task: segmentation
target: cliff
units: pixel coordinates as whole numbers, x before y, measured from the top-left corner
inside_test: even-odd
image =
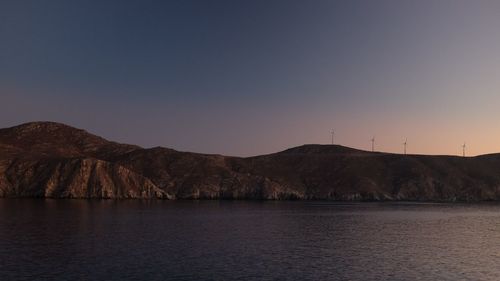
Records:
[[[225,199],[314,199],[337,200],[378,200],[465,201],[500,200],[500,153],[473,157],[406,155],[367,152],[335,145],[306,145],[267,155],[244,158],[181,152],[165,148],[145,149],[137,146],[115,143],[76,128],[54,122],[34,122],[0,130],[0,197],[100,198]]]

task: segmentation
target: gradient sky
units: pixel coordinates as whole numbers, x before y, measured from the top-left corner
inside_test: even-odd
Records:
[[[191,151],[246,156],[273,152],[305,143],[330,143],[330,129],[335,127],[337,143],[368,150],[372,135],[376,136],[378,150],[399,153],[407,136],[409,153],[461,155],[461,144],[466,140],[469,156],[500,151],[500,1],[420,0],[368,1],[275,1],[271,0],[227,1],[76,1],[0,0],[0,127],[7,127],[30,121],[47,120],[67,123],[115,141],[138,144],[145,147],[162,146]]]

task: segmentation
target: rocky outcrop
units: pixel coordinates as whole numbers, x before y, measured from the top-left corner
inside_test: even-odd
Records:
[[[165,148],[144,149],[137,146],[111,142],[82,130],[51,122],[35,122],[0,130],[0,197],[98,198],[225,199],[261,199],[280,200],[285,199],[366,200],[471,201],[500,200],[500,155],[496,154],[473,157],[406,155],[367,152],[341,146],[327,145],[305,145],[273,154],[247,158],[232,157],[181,152]]]
[[[5,197],[45,197],[68,198],[161,198],[172,199],[172,196],[152,183],[149,179],[122,166],[105,161],[91,158],[74,158],[70,159],[47,159],[36,161],[14,161],[8,164],[8,168],[2,173],[0,184],[1,195]]]

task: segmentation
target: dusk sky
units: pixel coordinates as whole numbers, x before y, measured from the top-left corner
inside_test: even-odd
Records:
[[[337,144],[369,150],[371,136],[376,136],[376,150],[402,153],[404,139],[408,137],[408,153],[461,155],[461,144],[467,142],[467,155],[500,152],[500,1],[420,0],[368,1],[255,1],[44,1],[0,0],[0,127],[8,127],[30,121],[48,120],[65,123],[119,142],[138,144],[145,147],[162,146],[187,151],[245,156],[269,153],[308,143],[330,143],[330,129],[335,128]]]

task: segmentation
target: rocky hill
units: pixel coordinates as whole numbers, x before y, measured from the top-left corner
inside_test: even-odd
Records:
[[[407,200],[430,201],[475,201],[500,199],[500,153],[474,157],[407,155],[368,152],[335,145],[304,145],[273,154],[244,158],[181,152],[161,147],[146,149],[136,146],[111,142],[82,130],[58,123],[48,122],[34,122],[0,130],[0,197],[100,198],[151,198],[174,199],[313,199],[336,200]]]

